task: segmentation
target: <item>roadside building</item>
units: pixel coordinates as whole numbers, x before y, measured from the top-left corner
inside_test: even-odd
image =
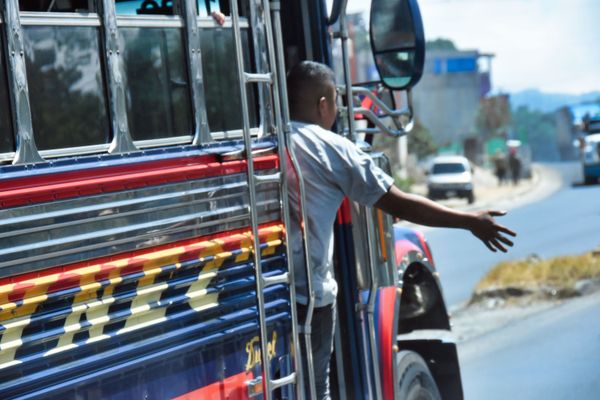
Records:
[[[452,146],[458,151],[462,151],[473,161],[478,162],[477,156],[483,147],[482,140],[478,137],[475,124],[482,101],[491,90],[491,61],[494,55],[473,50],[466,51],[447,49],[441,50],[428,48],[426,55],[425,66],[422,80],[414,92],[414,107],[419,110],[420,121],[432,134],[438,146]]]

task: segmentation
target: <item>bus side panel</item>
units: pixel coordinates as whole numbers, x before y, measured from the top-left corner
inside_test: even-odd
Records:
[[[175,397],[242,373],[260,373],[260,351],[250,233],[243,231],[144,252],[95,264],[65,266],[64,270],[20,281],[16,278],[0,287],[3,294],[1,336],[0,393],[2,398],[24,397],[89,398],[129,398],[156,392],[155,398]],[[291,339],[289,288],[285,285],[274,285],[265,291],[268,324],[271,330],[269,348],[275,375],[286,367],[275,362],[289,354]],[[267,225],[260,229],[265,275],[282,273],[286,267],[282,225]]]
[[[242,395],[249,387],[241,387],[242,377],[256,377],[261,374],[260,335],[245,161],[219,156],[232,151],[232,146],[221,145],[206,149],[189,148],[146,151],[133,157],[105,155],[52,162],[31,167],[5,166],[1,168],[0,207],[0,399],[21,398],[93,399],[100,398],[172,398],[189,395],[203,388],[210,394],[217,385],[221,394]],[[278,183],[261,184],[257,192],[262,266],[264,276],[283,274],[288,269]],[[264,291],[272,377],[285,376],[291,372],[291,317],[289,284],[271,285]],[[278,167],[278,156],[271,153],[257,158],[255,165],[257,174],[268,174]]]

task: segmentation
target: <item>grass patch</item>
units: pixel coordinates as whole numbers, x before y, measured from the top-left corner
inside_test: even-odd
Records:
[[[475,295],[489,291],[510,288],[521,288],[529,291],[544,288],[551,288],[557,291],[569,292],[574,291],[577,282],[585,280],[595,280],[600,279],[600,255],[597,251],[581,255],[571,256],[564,256],[543,260],[533,256],[523,260],[503,262],[491,269],[488,273],[477,285],[475,289]]]
[[[394,183],[401,191],[410,193],[412,188],[413,183],[414,185],[414,180],[411,178],[401,178],[400,176],[396,175],[394,178]]]

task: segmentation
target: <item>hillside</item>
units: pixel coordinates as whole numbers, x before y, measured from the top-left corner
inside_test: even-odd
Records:
[[[552,112],[561,107],[567,105],[572,105],[587,102],[596,101],[600,99],[600,92],[598,91],[578,95],[555,93],[545,93],[535,89],[530,89],[509,94],[512,108],[515,109],[521,106],[527,106],[529,109],[544,112]]]

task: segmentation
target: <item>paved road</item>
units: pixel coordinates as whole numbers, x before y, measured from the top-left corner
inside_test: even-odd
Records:
[[[559,306],[522,320],[478,338],[459,344],[459,354],[464,392],[466,400],[538,400],[595,400],[600,398],[600,381],[598,371],[600,362],[600,295],[594,295],[566,302]]]
[[[592,400],[600,398],[600,299],[599,294],[570,301],[524,318],[515,320],[504,327],[459,343],[459,353],[466,400],[493,400],[498,399],[525,400],[561,400],[565,399]],[[577,176],[578,167],[574,164],[556,166],[566,183],[563,187],[548,197],[530,204],[512,209],[508,203],[509,213],[502,221],[520,234],[515,246],[508,254],[491,253],[467,233],[435,228],[427,232],[441,276],[446,298],[451,310],[468,299],[476,282],[498,261],[521,258],[533,253],[545,258],[560,255],[581,253],[600,246],[600,186],[573,186],[569,183]]]
[[[572,187],[570,181],[579,167],[575,164],[563,164],[558,166],[558,171],[566,178],[564,186],[555,193],[540,201],[512,209],[511,204],[519,205],[516,199],[507,203],[500,200],[498,207],[509,209],[509,214],[501,219],[504,224],[519,233],[515,246],[507,254],[491,252],[468,232],[448,229],[428,229],[426,235],[433,250],[433,256],[441,276],[445,296],[450,308],[455,307],[469,298],[475,285],[488,270],[500,261],[518,259],[534,254],[544,257],[581,253],[592,249],[600,245],[600,185]]]

